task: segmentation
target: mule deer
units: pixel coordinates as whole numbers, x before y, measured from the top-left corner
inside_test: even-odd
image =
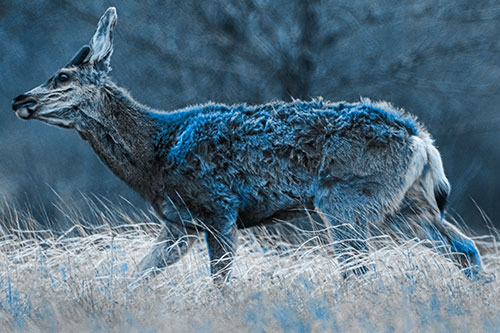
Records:
[[[209,104],[168,112],[154,110],[134,101],[127,91],[114,84],[109,77],[111,55],[113,51],[112,34],[117,18],[115,8],[109,8],[100,19],[97,29],[88,46],[83,46],[68,64],[41,85],[15,98],[12,107],[20,119],[37,119],[52,125],[76,130],[91,146],[103,162],[120,178],[149,202],[164,222],[165,226],[152,250],[139,264],[138,275],[156,271],[175,262],[188,251],[191,233],[205,232],[210,256],[211,271],[216,281],[225,281],[234,251],[237,229],[294,218],[301,210],[313,210],[334,225],[348,225],[336,233],[336,237],[347,241],[339,243],[338,251],[345,254],[345,246],[366,251],[366,241],[352,238],[351,228],[365,230],[369,224],[398,224],[400,214],[410,216],[421,224],[413,231],[422,238],[440,241],[457,254],[457,260],[467,269],[477,271],[480,267],[480,258],[475,243],[442,217],[450,187],[444,173],[440,155],[426,129],[413,117],[385,103],[373,103],[367,100],[356,103],[332,103],[321,99],[309,101],[277,102],[257,106]]]

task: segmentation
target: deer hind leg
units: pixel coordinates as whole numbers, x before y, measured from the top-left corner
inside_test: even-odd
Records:
[[[169,226],[164,226],[152,249],[141,261],[135,275],[135,279],[148,278],[152,277],[160,273],[162,269],[179,261],[183,255],[187,253],[191,245],[196,239],[195,232],[172,224],[167,225]]]
[[[385,223],[391,230],[395,234],[407,238],[416,236],[421,239],[428,239],[434,242],[438,250],[453,259],[457,264],[463,268],[466,275],[472,276],[479,272],[481,268],[481,261],[479,252],[472,239],[468,238],[455,226],[442,217],[442,212],[438,208],[436,195],[429,174],[425,174],[418,178],[407,192],[401,206],[397,212],[387,217]]]
[[[440,217],[439,213],[433,213],[423,211],[424,206],[416,207],[403,206],[403,210],[387,217],[384,224],[390,229],[389,232],[404,239],[410,239],[416,236],[420,239],[427,239],[433,242],[433,246],[440,252],[446,255],[451,259],[455,261],[457,265],[463,268],[465,274],[469,277],[473,277],[477,276],[481,269],[481,261],[479,252],[473,240],[466,236],[454,225]]]
[[[476,277],[481,269],[481,261],[479,252],[473,240],[466,236],[455,226],[444,219],[436,223],[429,224],[426,229],[429,238],[433,241],[437,242],[439,246],[438,249],[442,252],[450,256],[457,264],[463,268],[463,272],[469,277]]]

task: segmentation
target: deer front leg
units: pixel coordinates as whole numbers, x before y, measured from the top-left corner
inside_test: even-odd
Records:
[[[206,232],[206,239],[210,261],[210,269],[214,282],[218,286],[220,286],[227,282],[230,276],[230,267],[232,263],[236,247],[237,239],[237,234],[236,219],[232,221],[228,221],[220,228],[212,228]]]
[[[346,264],[346,268],[342,275],[345,280],[349,276],[351,272],[358,276],[364,274],[368,271],[368,267],[363,264],[361,265],[357,265],[351,269],[347,270],[347,267],[351,266],[353,262],[353,258],[360,258],[360,256],[366,256],[369,251],[366,239],[367,227],[358,223],[354,224],[345,224],[334,226],[330,231],[336,241],[335,246],[340,262]]]
[[[154,276],[161,272],[163,268],[173,264],[180,260],[184,254],[186,254],[189,248],[196,238],[192,233],[183,228],[172,224],[167,225],[169,226],[164,226],[152,249],[141,261],[135,276],[135,280],[143,278],[149,278]]]
[[[367,272],[366,260],[369,250],[367,242],[368,222],[375,223],[381,219],[380,209],[377,205],[377,201],[361,197],[355,191],[358,189],[354,186],[350,187],[344,187],[334,188],[330,191],[325,191],[322,196],[318,197],[315,202],[316,208],[316,212],[324,222],[326,226],[330,225],[329,231],[335,242],[335,249],[338,255],[339,260],[344,266],[343,278],[347,278],[352,272],[356,275],[361,275]],[[362,194],[362,189],[358,191]]]

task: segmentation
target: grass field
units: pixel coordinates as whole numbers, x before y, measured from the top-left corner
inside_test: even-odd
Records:
[[[331,244],[291,247],[286,251],[260,245],[251,233],[242,233],[230,283],[222,289],[215,288],[209,275],[207,250],[203,241],[198,242],[182,260],[155,278],[131,288],[131,277],[138,263],[151,247],[159,225],[145,224],[148,214],[130,216],[107,210],[94,212],[105,221],[120,215],[121,221],[137,223],[114,227],[110,223],[92,231],[78,224],[65,233],[55,235],[51,232],[19,230],[15,226],[26,226],[29,218],[12,209],[4,217],[0,247],[0,331],[88,331],[145,332],[188,331],[261,332],[386,331],[390,332],[411,331],[460,332],[500,330],[500,284],[497,279],[500,269],[500,249],[493,236],[475,238],[483,252],[484,274],[478,279],[469,279],[447,258],[420,241],[396,241],[388,237],[379,237],[370,241],[371,249],[369,257],[356,257],[350,264],[340,264],[331,253]],[[342,278],[345,271],[362,264],[368,264],[371,268],[367,274]]]

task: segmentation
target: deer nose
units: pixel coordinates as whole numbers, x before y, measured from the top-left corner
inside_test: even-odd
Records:
[[[13,99],[12,104],[12,109],[16,112],[19,108],[24,107],[28,109],[32,109],[37,103],[36,99],[33,97],[28,95],[22,94]]]
[[[12,104],[12,109],[16,112],[19,108],[24,107],[30,109],[37,104],[37,102],[35,98],[31,96],[23,94],[21,94],[13,99]]]

